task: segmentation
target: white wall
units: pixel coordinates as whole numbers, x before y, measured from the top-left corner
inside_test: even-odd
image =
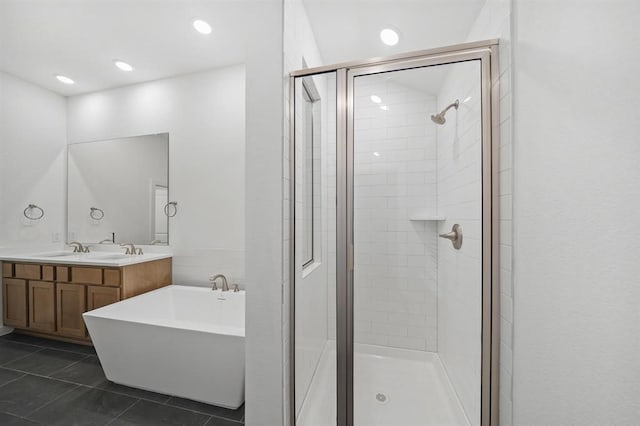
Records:
[[[245,423],[249,426],[285,424],[285,414],[288,410],[285,374],[289,367],[284,355],[287,344],[288,317],[286,285],[289,264],[283,255],[289,247],[282,242],[289,236],[283,223],[288,219],[288,203],[283,196],[288,193],[288,183],[283,181],[284,160],[283,132],[284,114],[283,86],[289,88],[283,69],[283,10],[281,1],[269,0],[253,3],[250,12],[253,18],[258,18],[263,25],[253,28],[247,53],[246,72],[246,212],[246,284],[247,288],[246,313],[246,412]]]
[[[437,351],[437,258],[436,221],[411,221],[410,216],[420,212],[436,215],[436,127],[427,117],[436,110],[435,97],[418,89],[401,84],[386,76],[373,75],[357,78],[355,86],[354,141],[355,147],[354,170],[354,251],[355,255],[354,282],[354,338],[355,342],[409,349]],[[395,78],[401,78],[407,74],[418,74],[424,80],[429,78],[429,70],[421,69],[414,71],[403,71]],[[381,104],[372,103],[371,95],[379,96],[382,100]]]
[[[50,245],[55,235],[64,240],[66,157],[66,98],[0,71],[0,183],[0,247],[16,248],[34,246]],[[30,203],[36,204],[44,209],[45,215],[41,220],[31,221],[24,218],[23,211]]]
[[[515,299],[514,372],[514,425],[635,425],[640,420],[640,370],[637,363],[640,350],[640,236],[637,224],[640,205],[640,109],[637,102],[640,91],[640,54],[637,24],[640,20],[640,3],[636,1],[515,1],[514,64],[514,114],[516,118],[514,153],[514,295]]]
[[[116,243],[150,244],[155,238],[156,206],[155,186],[160,185],[166,188],[168,184],[168,156],[169,142],[167,134],[159,134],[70,145],[68,159],[68,240],[95,243],[114,236]],[[166,233],[167,219],[163,212],[167,202],[166,195],[164,201],[159,207],[161,228]],[[91,217],[91,206],[103,210],[103,217],[98,220]]]
[[[458,98],[459,102],[458,110],[451,108],[446,115],[446,123],[437,126],[437,141],[438,165],[437,180],[439,213],[447,218],[439,224],[439,233],[450,232],[454,223],[462,226],[463,244],[457,251],[448,240],[438,239],[438,353],[468,418],[472,425],[480,425],[481,395],[482,266],[482,123],[480,65],[479,60],[448,65],[448,75],[438,95],[437,110],[441,111]]]
[[[169,132],[169,163],[170,199],[178,202],[178,213],[170,222],[170,244],[173,255],[174,283],[195,284],[209,285],[208,278],[210,274],[223,273],[233,282],[242,282],[244,278],[244,216],[245,194],[245,66],[237,65],[68,98],[68,142],[72,143]]]

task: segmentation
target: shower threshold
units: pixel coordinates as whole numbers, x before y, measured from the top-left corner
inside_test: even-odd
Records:
[[[468,426],[469,422],[449,380],[437,353],[416,351],[362,344],[356,344],[354,364],[354,422],[355,426]],[[328,341],[320,360],[314,377],[297,419],[297,426],[331,426],[336,424],[336,387],[335,383],[336,371],[336,356],[335,341]]]

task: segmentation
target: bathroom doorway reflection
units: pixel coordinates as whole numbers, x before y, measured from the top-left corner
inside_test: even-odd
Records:
[[[293,237],[293,375],[295,424],[299,426],[347,425],[366,426],[413,425],[497,425],[497,255],[493,249],[496,239],[497,201],[495,195],[497,106],[496,45],[488,41],[383,60],[293,73],[292,91],[294,120],[292,153]],[[309,273],[305,274],[304,251],[309,197],[304,192],[309,173],[304,172],[306,140],[302,107],[305,79],[314,79],[332,77],[335,109],[327,107],[324,130],[337,136],[323,138],[312,164],[321,166],[320,229],[323,262],[329,265],[312,285]],[[323,333],[310,333],[311,324]]]

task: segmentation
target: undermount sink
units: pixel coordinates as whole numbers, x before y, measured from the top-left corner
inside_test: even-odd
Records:
[[[88,258],[99,260],[116,260],[125,259],[130,257],[129,255],[121,254],[109,254],[105,255],[99,254],[89,254]]]
[[[71,252],[57,252],[53,253],[45,253],[38,256],[38,257],[49,258],[61,257],[74,256],[78,254],[79,253]]]

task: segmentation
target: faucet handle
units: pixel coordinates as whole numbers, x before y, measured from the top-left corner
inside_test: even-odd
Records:
[[[143,255],[143,251],[142,248],[137,248],[136,253],[138,255]]]
[[[238,284],[234,284],[233,287],[233,291],[234,293],[239,292],[239,288]]]

